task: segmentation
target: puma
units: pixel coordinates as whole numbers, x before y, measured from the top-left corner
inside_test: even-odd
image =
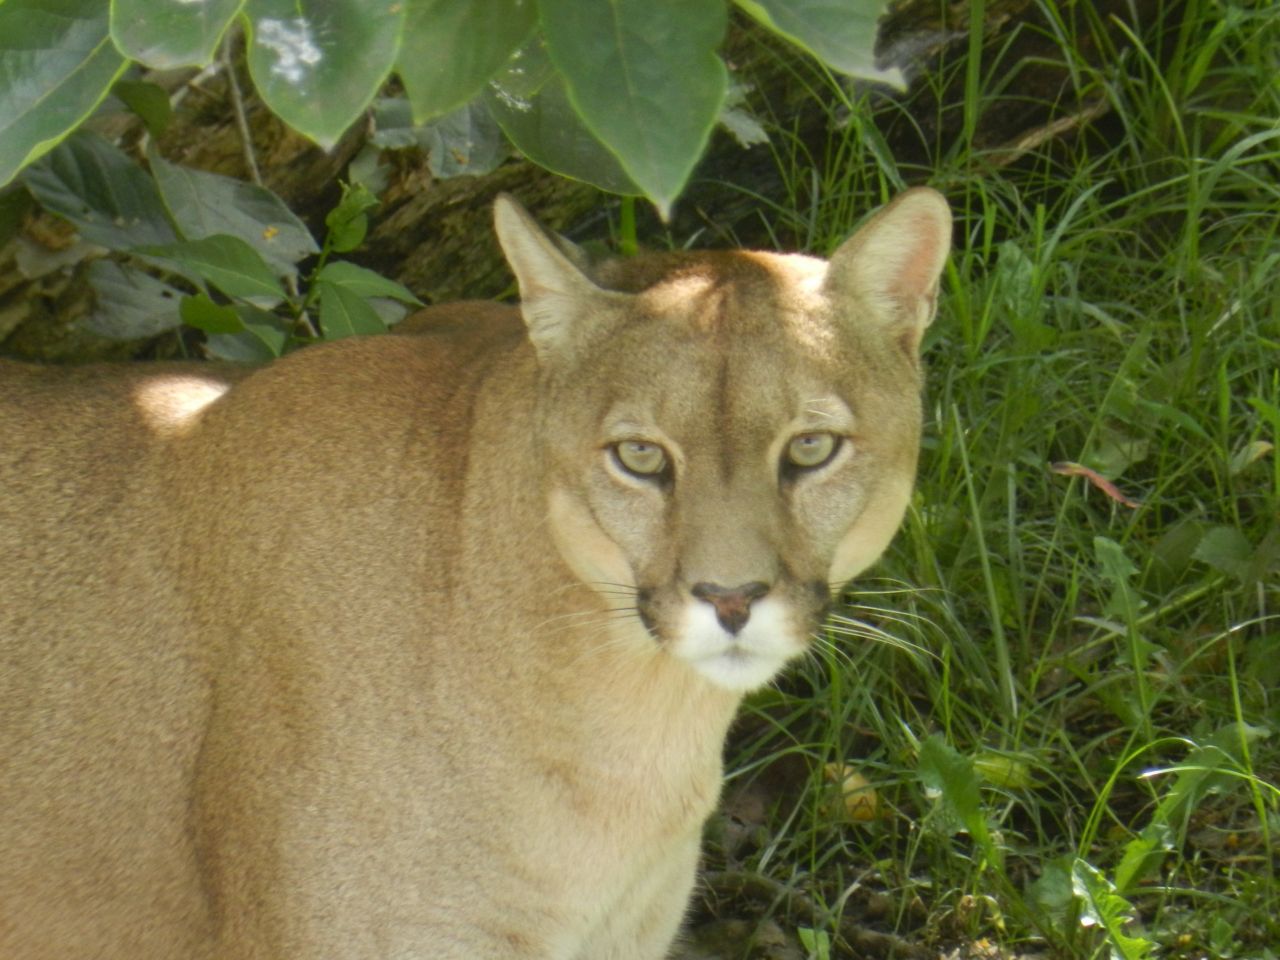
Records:
[[[722,743],[741,697],[804,652],[836,588],[877,559],[898,526],[912,488],[921,419],[919,340],[932,315],[951,228],[947,206],[937,192],[916,188],[881,210],[829,260],[765,253],[654,254],[590,267],[574,247],[542,231],[512,199],[497,200],[496,231],[522,291],[520,308],[474,302],[428,309],[399,334],[316,346],[252,371],[202,364],[56,369],[0,363],[0,955],[8,960],[292,960],[298,958],[657,960],[672,946],[694,882],[701,827],[719,797]]]

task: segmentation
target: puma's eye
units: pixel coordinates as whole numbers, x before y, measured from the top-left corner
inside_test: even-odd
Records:
[[[807,433],[794,436],[789,443],[786,451],[784,468],[805,470],[820,467],[829,461],[839,448],[840,441],[838,437],[829,433]]]
[[[662,479],[668,472],[668,458],[664,449],[658,444],[645,441],[622,441],[612,445],[612,453],[617,463],[626,471],[643,479]]]

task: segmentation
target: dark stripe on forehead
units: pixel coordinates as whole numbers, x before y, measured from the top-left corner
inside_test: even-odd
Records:
[[[731,396],[730,351],[726,349],[721,352],[717,374],[717,383],[714,395],[716,431],[716,441],[718,445],[719,463],[721,481],[727,489],[732,479],[733,460],[730,400]]]

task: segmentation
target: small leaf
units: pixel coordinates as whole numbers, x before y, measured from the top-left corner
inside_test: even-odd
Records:
[[[162,136],[172,117],[172,109],[168,95],[164,89],[156,84],[142,81],[118,80],[111,89],[111,93],[142,119],[149,133],[154,137]]]
[[[1134,612],[1145,604],[1130,582],[1138,571],[1121,545],[1106,537],[1094,536],[1095,555],[1100,569],[1101,580],[1113,586],[1112,594],[1104,608],[1104,616],[1128,619]],[[1138,645],[1148,653],[1155,653],[1160,648],[1147,643]]]
[[[343,194],[339,204],[326,215],[326,225],[329,231],[327,242],[330,250],[341,253],[357,248],[366,235],[368,222],[365,212],[378,206],[378,199],[362,183],[342,184]]]
[[[184,297],[180,305],[181,320],[190,326],[210,334],[235,334],[245,329],[244,324],[239,315],[233,307],[216,303],[203,293]]]
[[[433,175],[441,179],[464,175],[482,176],[497,168],[510,153],[500,128],[490,112],[481,104],[469,104],[422,128],[422,145],[428,152],[428,165]]]
[[[333,283],[318,282],[320,298],[320,325],[325,340],[334,340],[355,335],[384,333],[387,328],[377,313],[361,296]]]
[[[1058,337],[1058,332],[1040,319],[1043,314],[1043,284],[1036,279],[1042,272],[1017,242],[1009,240],[999,244],[997,261],[992,276],[995,298],[1017,341],[1017,348],[1029,352],[1038,352],[1048,349]]]
[[[285,320],[246,304],[237,304],[234,308],[244,326],[242,331],[232,334],[211,334],[206,338],[205,349],[210,356],[227,361],[246,363],[260,363],[267,362],[281,355],[288,344],[289,328]]]
[[[309,231],[276,194],[255,184],[170,163],[153,150],[149,156],[151,169],[166,205],[184,238],[194,240],[220,234],[235,236],[252,246],[281,274],[292,274],[297,261],[320,251]]]
[[[739,6],[770,30],[810,53],[837,71],[860,78],[884,82],[900,89],[906,89],[901,72],[895,68],[884,72],[876,68],[874,52],[878,21],[889,5],[881,0],[756,0],[736,0]]]
[[[7,184],[20,169],[54,147],[98,106],[128,64],[112,45],[108,33],[108,9],[100,0],[8,0],[0,4],[0,87],[0,185]]]
[[[364,214],[358,214],[353,217],[331,226],[329,237],[330,248],[335,252],[345,253],[355,249],[362,243],[367,233],[368,219]]]
[[[1071,874],[1072,858],[1068,856],[1051,859],[1042,866],[1040,876],[1027,887],[1027,899],[1038,910],[1046,912],[1055,919],[1063,918],[1073,899],[1073,892]]]
[[[170,263],[190,271],[212,284],[228,296],[248,300],[258,306],[272,306],[284,299],[284,293],[275,274],[253,247],[235,236],[215,235],[201,239],[141,247],[135,252]]]
[[[181,293],[166,283],[135,268],[106,259],[98,259],[88,266],[88,280],[95,294],[95,309],[84,322],[85,327],[98,335],[115,340],[135,340],[148,338],[180,326],[179,305]]]
[[[116,250],[128,250],[139,245],[167,243],[175,238],[165,207],[151,177],[124,154],[101,137],[87,131],[78,131],[47,156],[26,171],[23,180],[38,202],[48,210],[70,221],[86,241]]]
[[[423,146],[420,137],[422,125],[415,123],[410,103],[402,97],[378,98],[373,105],[373,131],[369,140],[378,148],[396,150]]]
[[[412,114],[416,125],[461,107],[480,93],[489,79],[504,66],[533,30],[537,18],[534,0],[410,0],[396,67],[412,105]]]
[[[1103,578],[1114,585],[1125,585],[1137,573],[1137,569],[1125,552],[1122,546],[1114,541],[1102,536],[1094,536],[1095,553],[1102,571]]]
[[[921,744],[919,755],[919,775],[927,790],[937,797],[945,813],[962,825],[992,864],[999,865],[1003,859],[1002,853],[993,842],[981,804],[980,785],[971,761],[959,753],[946,742],[941,735],[933,734]]]
[[[727,91],[727,71],[716,53],[728,23],[723,2],[679,0],[540,0],[539,8],[549,55],[567,82],[569,100],[592,133],[616,155],[630,179],[641,188],[665,218],[696,164],[720,113]]]
[[[130,58],[157,69],[207,65],[211,60],[219,42],[245,0],[111,0],[111,33],[118,49]]]
[[[1135,886],[1158,868],[1168,852],[1175,848],[1175,839],[1169,826],[1166,822],[1152,821],[1139,836],[1125,845],[1121,859],[1116,869],[1116,889],[1123,894],[1132,891]]]
[[[642,193],[623,170],[616,156],[589,131],[570,103],[563,79],[550,62],[540,44],[530,43],[520,50],[509,68],[498,75],[485,91],[484,98],[490,113],[521,152],[532,161],[558,174],[592,184],[600,189],[623,195],[637,195]]]
[[[1012,789],[1028,789],[1034,787],[1035,783],[1026,761],[1008,754],[985,750],[980,752],[972,760],[974,770],[982,780],[995,786]]]
[[[331,261],[319,273],[315,279],[341,287],[365,299],[382,297],[394,299],[414,305],[421,305],[421,301],[402,285],[373,271],[345,261]]]
[[[1100,872],[1083,860],[1075,859],[1072,869],[1073,892],[1081,904],[1081,924],[1086,927],[1095,926],[1103,931],[1107,939],[1111,960],[1143,960],[1151,954],[1154,944],[1145,938],[1129,936],[1123,930],[1133,919],[1133,906],[1116,892],[1114,888]]]
[[[405,14],[405,3],[400,0],[248,0],[244,10],[249,27],[248,64],[257,90],[271,110],[292,127],[327,149],[332,147],[371,102],[388,75],[397,55]]]
[[[829,932],[806,927],[797,927],[796,932],[803,948],[805,949],[810,960],[829,960],[831,953],[831,941]]]
[[[1215,526],[1204,533],[1193,553],[1193,557],[1218,571],[1243,580],[1254,549],[1248,538],[1238,529],[1228,526]]]
[[[769,142],[769,136],[760,123],[746,108],[746,94],[749,88],[739,83],[732,83],[729,87],[725,103],[721,111],[719,122],[735,139],[744,148]]]
[[[374,194],[381,194],[387,187],[390,180],[387,167],[383,162],[382,150],[369,141],[363,146],[347,167],[347,176],[352,184],[361,186]]]
[[[1207,528],[1203,522],[1193,517],[1186,517],[1171,524],[1150,549],[1151,562],[1147,572],[1151,591],[1158,594],[1167,593],[1192,567],[1194,560],[1194,552],[1203,538]]]
[[[1229,464],[1229,473],[1233,476],[1240,474],[1258,460],[1272,452],[1275,447],[1270,442],[1262,440],[1254,440],[1239,450],[1231,456]]]
[[[1103,424],[1083,459],[1086,466],[1113,480],[1119,478],[1129,467],[1146,459],[1149,453],[1150,445],[1149,441],[1115,426]]]

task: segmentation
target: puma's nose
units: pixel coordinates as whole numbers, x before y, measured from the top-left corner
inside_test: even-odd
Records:
[[[706,582],[698,582],[692,586],[691,591],[696,598],[712,605],[715,609],[718,622],[731,634],[737,634],[750,618],[750,604],[766,595],[770,588],[768,584],[758,581],[753,581],[734,587],[726,587]]]

